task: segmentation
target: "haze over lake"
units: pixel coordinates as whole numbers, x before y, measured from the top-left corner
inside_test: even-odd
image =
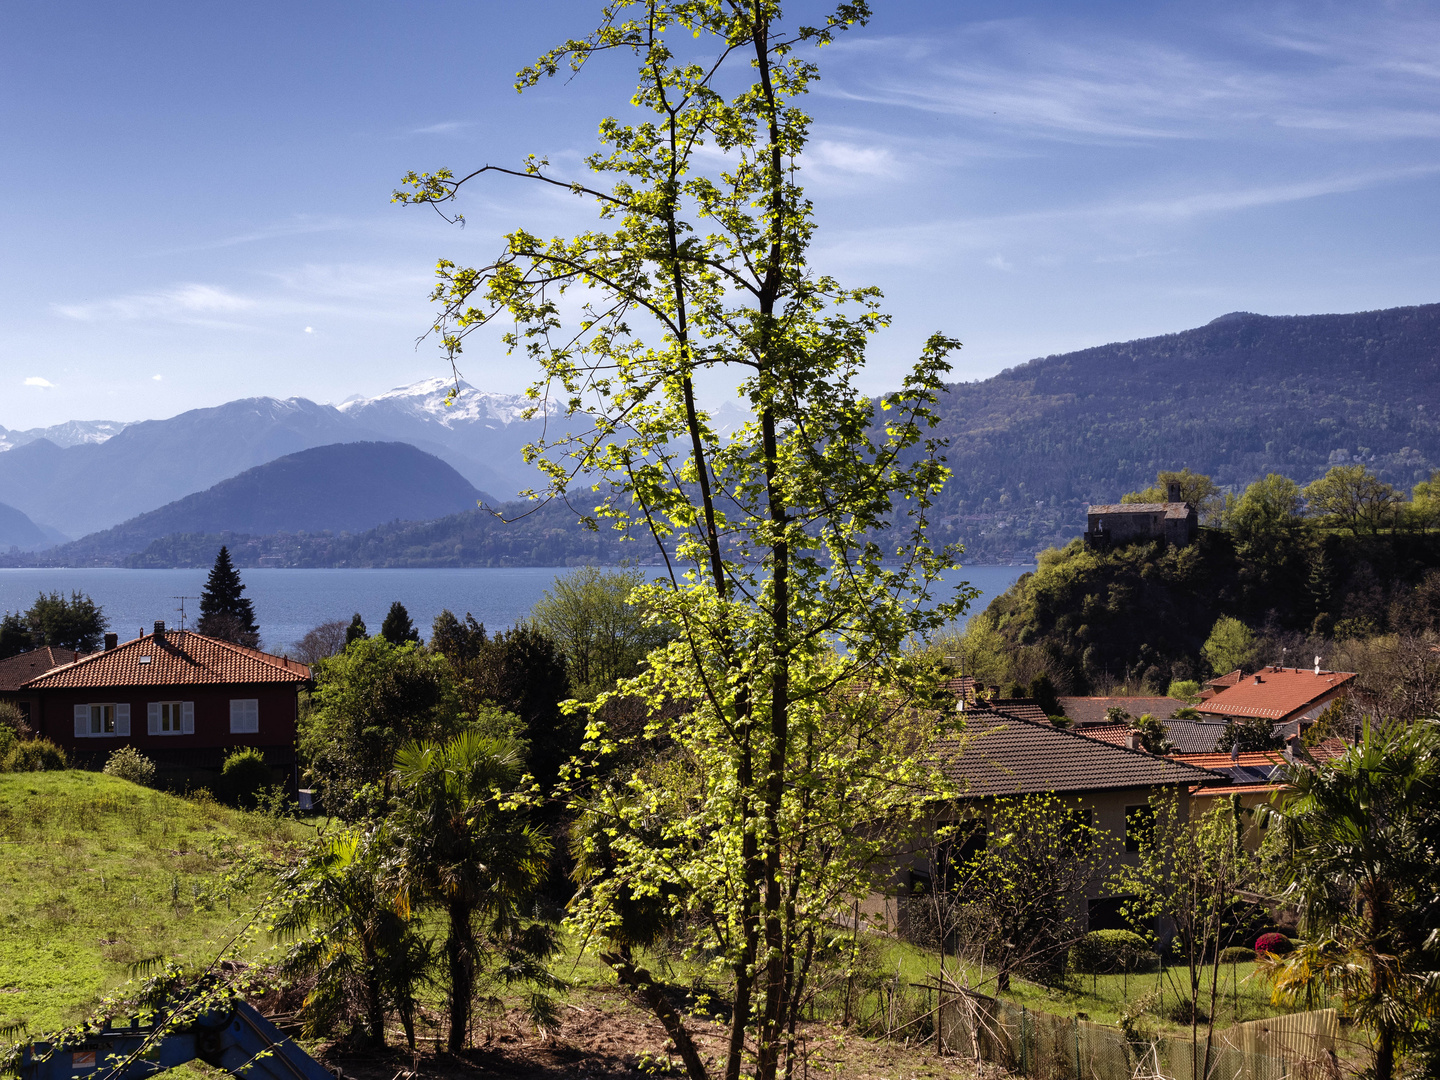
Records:
[[[434,617],[447,607],[463,618],[467,611],[492,630],[507,628],[526,616],[543,593],[566,568],[377,569],[242,569],[247,596],[253,601],[265,648],[283,651],[319,622],[349,617],[358,610],[372,633],[377,632],[392,601],[401,600],[425,638]],[[79,590],[90,595],[103,609],[111,628],[123,641],[150,629],[157,618],[178,627],[180,596],[199,597],[209,571],[200,569],[140,570],[105,568],[0,569],[0,611],[27,610],[39,592]],[[976,613],[1032,566],[967,566],[946,578],[952,582],[968,581],[983,592],[970,611]],[[188,627],[198,615],[198,600],[185,600]]]

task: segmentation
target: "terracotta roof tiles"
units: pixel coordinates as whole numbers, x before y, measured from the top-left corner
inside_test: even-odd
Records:
[[[0,661],[0,692],[14,692],[24,683],[58,666],[71,663],[82,655],[74,650],[47,647],[18,654]]]
[[[33,689],[210,684],[297,683],[310,680],[310,668],[295,661],[187,631],[170,630],[160,637],[146,635],[101,652],[95,653],[32,679],[24,685]]]
[[[1201,703],[1199,709],[1204,713],[1230,717],[1257,718],[1280,720],[1307,709],[1324,697],[1335,693],[1356,677],[1354,673],[1323,671],[1317,673],[1310,669],[1267,667],[1252,675],[1244,677]]]

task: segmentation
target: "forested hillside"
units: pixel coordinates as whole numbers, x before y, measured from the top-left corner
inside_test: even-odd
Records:
[[[1173,680],[1199,680],[1213,673],[1202,652],[1218,620],[1232,617],[1249,627],[1250,663],[1308,664],[1317,652],[1330,662],[1338,643],[1417,634],[1424,653],[1440,627],[1440,533],[1400,532],[1360,535],[1337,531],[1311,533],[1262,550],[1224,529],[1202,529],[1197,543],[1184,547],[1141,543],[1101,553],[1078,542],[1042,554],[1038,568],[990,604],[969,629],[970,647],[1004,661],[1008,668],[989,675],[1024,682],[1040,672],[1073,693],[1105,692],[1117,685],[1163,694]]]
[[[1150,483],[1158,470],[1188,468],[1212,476],[1222,487],[1238,489],[1273,470],[1304,484],[1336,463],[1357,460],[1404,491],[1440,464],[1440,304],[1353,314],[1274,317],[1233,313],[1194,330],[1034,360],[981,382],[954,384],[941,403],[954,478],[940,498],[945,535],[966,540],[969,561],[1030,554],[1083,532],[1085,504],[1111,502]]]

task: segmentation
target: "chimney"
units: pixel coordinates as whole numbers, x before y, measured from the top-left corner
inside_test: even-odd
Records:
[[[1125,746],[1131,750],[1141,750],[1141,742],[1140,733],[1136,731],[1129,731],[1125,737]]]
[[[1167,501],[1171,503],[1178,503],[1182,501],[1181,490],[1180,484],[1174,480],[1167,483]]]
[[[104,650],[109,651],[117,647],[118,643],[118,635],[115,633],[106,633],[104,636]]]
[[[156,620],[153,625],[153,629],[154,637],[158,639],[163,639],[165,634],[165,622],[162,620]]]

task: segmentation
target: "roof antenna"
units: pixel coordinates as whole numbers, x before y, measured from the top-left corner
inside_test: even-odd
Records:
[[[172,596],[171,598],[179,600],[180,604],[176,610],[180,613],[180,629],[184,631],[186,616],[184,602],[187,600],[198,600],[202,599],[201,597],[189,596]]]

